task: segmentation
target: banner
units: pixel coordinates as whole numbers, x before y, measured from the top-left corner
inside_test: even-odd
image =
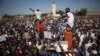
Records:
[[[52,39],[51,34],[51,32],[45,31],[44,32],[44,38]]]
[[[65,53],[66,52],[68,51],[68,42],[66,41],[60,41],[61,46]],[[58,43],[55,43],[56,51],[58,52],[62,52],[60,47],[59,47]]]
[[[5,41],[6,41],[6,35],[4,34],[5,35],[1,35],[0,38],[0,42]]]

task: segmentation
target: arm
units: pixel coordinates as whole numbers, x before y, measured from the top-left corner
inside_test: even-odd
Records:
[[[28,8],[33,12],[35,12],[32,8]]]
[[[60,17],[63,18],[68,17],[68,15],[66,14],[64,14]]]

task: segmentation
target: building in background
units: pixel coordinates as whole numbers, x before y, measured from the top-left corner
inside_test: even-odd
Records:
[[[52,11],[52,16],[55,18],[60,16],[61,15],[56,13],[57,10],[55,1],[53,1],[52,4],[51,11],[52,9],[51,13]]]

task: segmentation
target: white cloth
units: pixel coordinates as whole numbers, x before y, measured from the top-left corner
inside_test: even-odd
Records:
[[[35,12],[37,19],[41,20],[41,14],[43,14],[39,11],[35,11]]]
[[[72,28],[74,25],[74,17],[73,13],[69,12],[67,13],[68,17],[68,21],[67,21],[70,27]]]
[[[66,52],[68,51],[68,42],[66,41],[60,41],[61,46],[65,53]],[[57,52],[61,52],[61,48],[59,46],[57,42],[55,44],[56,50]]]
[[[96,55],[97,53],[97,51],[96,50],[92,50],[92,53]]]
[[[82,46],[83,38],[84,40],[84,35],[81,35],[79,45],[79,47]]]
[[[89,52],[86,50],[85,49],[86,56],[89,56]]]
[[[95,33],[92,33],[91,31],[91,37],[94,39],[96,39]]]
[[[81,37],[81,32],[79,30],[78,35],[78,37]]]

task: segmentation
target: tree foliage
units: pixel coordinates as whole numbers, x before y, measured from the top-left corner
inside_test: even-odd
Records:
[[[77,16],[85,16],[87,13],[87,9],[83,8],[81,9],[79,10],[81,11],[77,11],[77,9],[75,13]]]
[[[63,15],[64,13],[64,11],[60,10],[56,12],[58,13],[57,14]]]
[[[47,13],[41,13],[43,14],[40,16],[45,17],[47,16]]]
[[[2,20],[9,20],[7,21],[13,20],[14,16],[8,15],[9,14],[4,14],[2,18],[4,19]]]

